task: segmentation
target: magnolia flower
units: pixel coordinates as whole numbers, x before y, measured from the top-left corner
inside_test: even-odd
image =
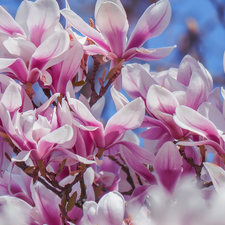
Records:
[[[96,2],[95,13],[95,17],[96,29],[87,24],[76,14],[68,8],[62,10],[61,13],[72,26],[80,32],[90,38],[96,45],[91,44],[83,47],[89,55],[94,55],[99,54],[104,56],[112,61],[111,67],[115,67],[115,59],[122,59],[127,61],[134,57],[137,58],[150,61],[158,60],[165,57],[170,54],[174,47],[170,47],[155,49],[146,49],[141,46],[149,39],[157,36],[163,32],[169,23],[171,15],[171,8],[168,0],[162,0],[148,7],[138,22],[128,42],[127,43],[128,22],[126,13],[120,1],[116,0],[106,1],[99,0]],[[121,85],[121,80],[119,80],[117,86]]]
[[[95,14],[96,29],[95,29],[88,25],[77,15],[72,11],[68,9],[64,9],[60,12],[72,26],[95,42],[97,44],[84,47],[89,54],[99,54],[104,55],[108,58],[114,60],[118,58],[125,59],[126,61],[134,57],[146,60],[158,60],[168,55],[174,47],[163,48],[159,49],[145,49],[140,47],[149,39],[155,37],[162,33],[168,25],[171,17],[171,8],[168,0],[162,0],[148,7],[138,22],[128,42],[127,43],[128,22],[126,13],[120,1],[119,0],[105,1],[100,0],[96,1]]]
[[[0,24],[0,70],[15,79],[17,79],[23,83],[34,83],[40,80],[46,85],[50,85],[52,81],[50,74],[45,70],[49,67],[60,62],[64,59],[64,53],[69,47],[70,40],[69,35],[62,27],[59,22],[59,6],[55,0],[38,0],[34,2],[24,0],[21,4],[17,12],[15,21],[7,11],[0,6],[1,21]]]

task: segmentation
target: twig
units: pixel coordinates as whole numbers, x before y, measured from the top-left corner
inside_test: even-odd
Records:
[[[53,187],[48,184],[45,180],[40,177],[39,176],[37,180],[41,183],[48,189],[52,191],[54,193],[61,198],[62,196],[62,192],[57,190]],[[28,166],[27,166],[25,162],[16,162],[16,165],[24,171],[28,168],[30,167]],[[33,174],[27,173],[25,173],[29,176],[33,178]]]

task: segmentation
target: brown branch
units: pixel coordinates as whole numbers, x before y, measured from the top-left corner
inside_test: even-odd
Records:
[[[88,76],[85,69],[83,69],[83,72],[91,86],[91,92],[92,90],[90,102],[89,103],[90,107],[94,105],[106,92],[109,87],[116,79],[120,74],[122,68],[118,68],[115,72],[115,74],[110,78],[105,86],[101,85],[101,87],[98,95],[95,89],[95,81],[96,73],[100,66],[100,62],[97,60],[96,56],[91,57],[93,58],[94,62],[94,66],[93,71],[91,76]]]
[[[189,157],[186,156],[185,152],[185,148],[184,146],[180,146],[180,147],[179,151],[181,156],[185,159],[186,162],[192,166],[195,170],[197,181],[197,185],[200,189],[211,186],[212,185],[214,184],[211,182],[206,182],[201,179],[201,171],[204,165],[203,166],[203,162],[205,162],[205,152],[206,150],[204,146],[199,146],[202,157],[202,161],[200,165],[195,164],[193,158]]]
[[[39,176],[37,180],[41,183],[48,189],[52,191],[54,193],[61,198],[62,196],[62,192],[57,190],[53,187],[48,184],[45,180],[40,177]],[[24,171],[28,168],[30,167],[28,166],[27,166],[25,162],[16,162],[16,165]],[[29,173],[25,173],[29,176],[33,178],[33,174]]]
[[[96,73],[100,66],[100,62],[97,60],[95,56],[93,56],[94,64],[93,72],[92,72],[91,76],[87,76],[89,75],[87,74],[85,69],[83,69],[83,72],[91,86],[91,91],[92,91],[91,95],[90,106],[92,106],[99,98],[98,99],[98,95],[95,89],[95,79]],[[96,98],[97,100],[94,102],[94,101]],[[92,103],[93,101],[94,103]]]

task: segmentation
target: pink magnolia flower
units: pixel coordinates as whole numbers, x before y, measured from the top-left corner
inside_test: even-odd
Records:
[[[49,105],[60,95],[55,93],[50,99],[37,109],[28,111],[21,113],[18,111],[15,112],[12,117],[1,101],[0,104],[0,116],[2,121],[2,125],[5,131],[15,146],[19,148],[21,152],[14,161],[24,161],[23,158],[29,157],[33,160],[43,159],[47,156],[46,164],[51,161],[58,160],[57,158],[61,157],[60,162],[62,161],[62,157],[66,158],[70,158],[67,163],[72,165],[78,162],[82,162],[86,164],[94,163],[68,150],[73,147],[76,141],[76,127],[72,123],[70,119],[70,112],[68,108],[67,113],[67,117],[63,118],[63,114],[65,110],[65,103],[61,109],[58,105],[58,112],[56,115],[56,108],[52,109]],[[54,153],[58,151],[58,154]]]
[[[0,59],[0,70],[15,79],[17,79],[23,83],[34,83],[40,80],[46,85],[51,84],[52,79],[49,73],[44,70],[49,67],[63,60],[64,56],[64,52],[68,49],[70,41],[68,33],[64,31],[59,22],[59,6],[55,0],[37,0],[36,2],[24,1],[21,4],[18,10],[15,20],[0,6],[1,22],[0,36],[2,36],[0,44],[0,48],[3,53]]]
[[[57,30],[62,29],[62,27],[59,22],[60,13],[59,8],[57,1],[53,0],[37,0],[34,2],[24,0],[20,5],[17,11],[15,21],[10,14],[1,6],[0,7],[1,22],[0,35],[4,37],[7,35],[11,37],[22,37],[34,44],[37,47],[49,36]]]
[[[159,1],[159,2],[148,7],[138,22],[127,44],[126,42],[128,27],[128,23],[126,13],[120,1],[112,0],[114,1],[105,1],[99,0],[96,2],[95,13],[95,18],[97,30],[88,25],[77,15],[69,9],[63,9],[61,12],[62,14],[72,26],[95,42],[97,46],[93,45],[86,46],[85,49],[88,53],[105,55],[108,58],[114,60],[118,58],[128,60],[134,57],[146,60],[155,60],[160,59],[168,55],[174,47],[172,47],[161,49],[148,49],[140,48],[147,40],[160,34],[168,26],[171,15],[171,9],[169,1],[165,0]]]
[[[123,85],[125,89],[131,97],[135,97],[140,96],[145,102],[146,106],[146,110],[150,118],[146,117],[142,126],[147,126],[151,129],[148,129],[141,134],[141,137],[156,140],[160,140],[169,141],[171,137],[178,139],[188,135],[188,131],[178,126],[173,119],[173,115],[177,107],[181,105],[185,105],[196,110],[204,102],[209,101],[217,105],[218,96],[217,92],[212,92],[212,77],[204,67],[190,56],[185,56],[181,63],[178,70],[174,69],[158,73],[149,73],[144,66],[136,65],[128,65],[122,70],[123,78]],[[168,133],[167,137],[163,136]]]
[[[67,99],[69,104],[74,113],[74,118],[75,122],[79,128],[85,130],[89,131],[93,140],[95,144],[96,150],[98,149],[105,152],[102,154],[114,155],[120,152],[130,166],[138,173],[145,178],[148,182],[153,183],[157,182],[155,178],[150,172],[142,163],[147,164],[151,164],[155,156],[141,147],[133,143],[123,140],[126,131],[134,129],[140,126],[143,120],[145,110],[143,101],[139,98],[129,103],[122,108],[113,116],[109,120],[104,129],[102,123],[96,120],[88,108],[82,103],[79,100],[71,98],[68,92]]]
[[[157,36],[162,33],[168,25],[171,15],[171,8],[168,0],[162,0],[148,7],[138,22],[127,43],[128,22],[126,13],[120,1],[112,0],[114,1],[107,1],[97,0],[95,8],[95,17],[96,29],[87,24],[76,14],[68,8],[62,10],[61,13],[72,26],[80,32],[90,38],[96,45],[92,45],[84,46],[84,50],[90,55],[94,55],[99,54],[104,56],[108,59],[112,60],[111,64],[111,68],[116,65],[116,59],[122,59],[127,61],[134,57],[137,58],[150,61],[157,60],[165,57],[170,54],[174,47],[170,47],[155,49],[146,49],[141,46],[149,39]],[[121,90],[121,77],[120,75],[116,82],[116,88]]]
[[[7,48],[12,55],[17,56],[14,58],[0,58],[0,67],[1,71],[7,73],[7,75],[11,77],[20,81],[25,84],[30,83],[35,84],[40,78],[46,86],[52,83],[52,78],[46,70],[49,67],[63,60],[64,57],[63,54],[69,47],[70,42],[68,33],[62,30],[55,33],[50,36],[40,45],[36,48],[30,41],[24,40],[20,38],[10,38],[4,43],[7,44]]]

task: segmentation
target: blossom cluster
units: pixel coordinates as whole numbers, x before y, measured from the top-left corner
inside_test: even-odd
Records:
[[[120,0],[97,0],[94,13],[95,19],[90,19],[88,24],[78,15],[71,10],[66,0],[66,8],[60,10],[56,0],[37,0],[33,2],[24,0],[19,7],[15,19],[0,5],[0,224],[35,225],[43,224],[54,225],[66,225],[70,224],[85,225],[169,225],[173,224],[224,225],[225,186],[225,104],[221,97],[225,98],[225,90],[213,87],[212,77],[205,67],[189,55],[185,56],[178,67],[159,72],[150,72],[149,64],[126,63],[133,58],[151,61],[162,59],[171,53],[175,46],[155,49],[145,49],[142,45],[148,40],[161,34],[169,24],[171,13],[170,0],[161,0],[149,6],[143,14],[127,40],[127,35],[129,26],[126,13]],[[117,111],[105,124],[100,120],[105,103],[104,95],[109,88]],[[79,92],[89,82],[91,97],[87,98]],[[37,103],[35,99],[40,90],[46,95],[47,100]],[[61,15],[66,19],[64,28],[59,21]],[[143,132],[138,135],[132,130],[142,128]],[[122,87],[131,100],[121,93]],[[144,145],[140,145],[140,138],[144,139]],[[100,75],[100,67],[106,67]],[[110,68],[104,66],[110,61]],[[209,155],[214,156],[211,161]],[[88,68],[93,63],[92,69]]]

